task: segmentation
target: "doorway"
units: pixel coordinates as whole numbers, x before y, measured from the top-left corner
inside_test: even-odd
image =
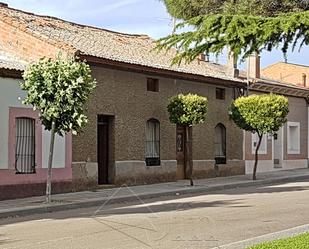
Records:
[[[97,126],[97,150],[98,172],[98,184],[100,185],[109,183],[108,179],[109,173],[109,121],[109,117],[104,115],[98,115]]]
[[[283,128],[279,128],[281,129],[275,133],[274,133],[273,137],[274,145],[274,168],[282,168],[283,154]]]
[[[185,154],[186,156],[185,149],[185,137],[186,139],[185,127],[181,126],[177,126],[176,131],[176,151],[177,167],[176,176],[177,180],[181,180],[185,179],[186,175],[186,161]]]

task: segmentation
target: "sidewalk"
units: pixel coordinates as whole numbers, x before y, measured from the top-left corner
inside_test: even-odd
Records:
[[[309,169],[292,170],[272,172],[258,174],[258,181],[251,181],[251,175],[227,177],[198,180],[194,180],[195,186],[193,187],[189,186],[189,181],[185,180],[174,182],[137,186],[126,187],[107,189],[100,189],[96,191],[88,191],[82,192],[61,194],[53,195],[52,199],[53,201],[51,205],[44,204],[44,197],[34,197],[22,199],[0,201],[0,218],[15,216],[24,216],[49,212],[61,211],[71,209],[82,208],[105,204],[109,204],[127,201],[134,201],[139,198],[146,199],[157,197],[199,193],[207,194],[207,192],[241,187],[256,186],[286,182],[290,182],[304,180],[309,181]]]

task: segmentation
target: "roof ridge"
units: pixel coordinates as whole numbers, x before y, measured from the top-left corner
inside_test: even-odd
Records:
[[[83,24],[77,23],[70,21],[57,17],[47,15],[43,15],[35,14],[35,13],[22,10],[10,7],[11,6],[1,6],[0,4],[0,8],[5,9],[9,9],[14,11],[23,13],[25,14],[34,16],[42,18],[48,18],[53,20],[60,21],[74,25],[82,27],[90,28],[102,31],[104,31],[125,36],[134,37],[144,38],[153,39],[150,37],[146,34],[132,34],[121,32],[111,30],[103,28],[90,25]]]
[[[267,69],[278,64],[285,64],[292,65],[296,66],[301,67],[309,68],[309,65],[307,65],[296,63],[286,62],[282,61],[278,61],[276,62],[271,64],[262,69],[263,70]]]

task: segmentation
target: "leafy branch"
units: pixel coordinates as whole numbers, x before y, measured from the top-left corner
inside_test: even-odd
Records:
[[[212,53],[219,54],[225,47],[229,47],[230,51],[236,56],[244,59],[254,52],[260,52],[264,50],[270,51],[274,48],[280,48],[285,57],[290,46],[294,52],[298,44],[299,50],[305,45],[309,45],[309,11],[305,11],[277,15],[277,17],[269,17],[241,15],[233,15],[219,14],[198,16],[177,25],[177,30],[186,27],[194,27],[195,31],[188,31],[180,33],[176,33],[163,38],[159,39],[157,43],[157,50],[169,50],[176,47],[178,52],[172,62],[174,64],[180,64],[183,60],[188,63],[192,61],[201,53]]]

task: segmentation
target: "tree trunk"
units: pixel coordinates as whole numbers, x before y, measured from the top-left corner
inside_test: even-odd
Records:
[[[257,146],[255,152],[255,161],[253,173],[253,180],[256,180],[256,174],[258,162],[258,152],[262,141],[263,135],[264,134],[259,134],[258,132],[258,138],[259,138]]]
[[[192,180],[193,169],[192,152],[192,142],[189,130],[191,128],[188,126],[187,125],[185,129],[186,131],[186,158],[188,169],[189,170],[185,170],[188,172],[188,176],[187,176],[190,181],[190,186],[194,186],[193,179]]]
[[[46,186],[46,203],[50,203],[51,201],[51,189],[52,173],[52,169],[53,153],[54,149],[55,133],[55,123],[53,120],[52,125],[51,133],[50,148],[49,154],[48,167],[47,181]]]

